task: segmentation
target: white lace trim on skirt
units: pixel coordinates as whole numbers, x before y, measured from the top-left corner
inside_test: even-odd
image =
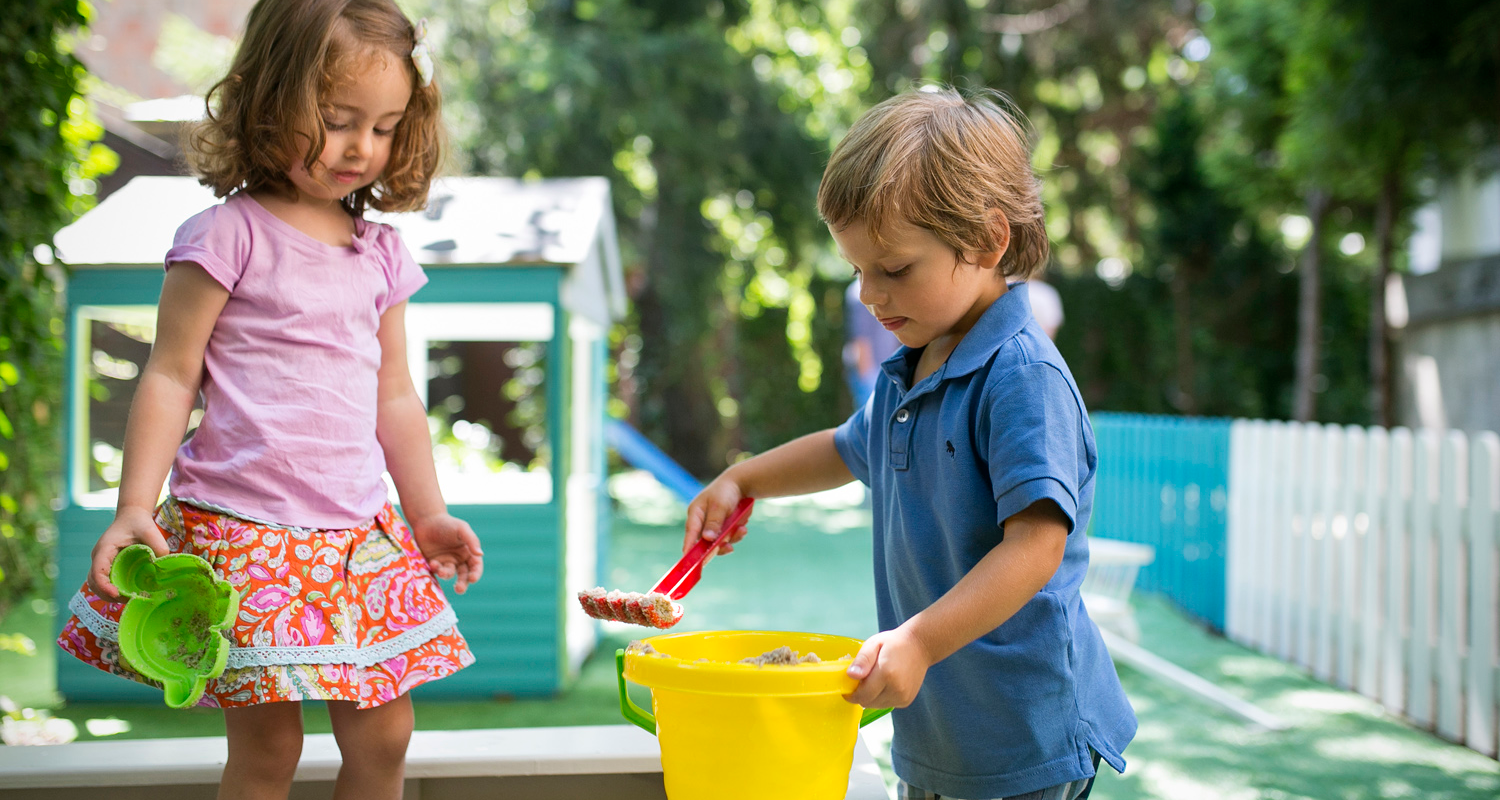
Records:
[[[445,605],[441,612],[429,620],[390,639],[365,647],[346,644],[297,647],[293,646],[230,647],[227,669],[304,664],[351,664],[360,668],[368,668],[420,646],[456,626],[457,618],[451,606]],[[81,591],[71,598],[68,607],[81,623],[99,639],[117,643],[119,635],[118,624],[104,617],[91,607]]]

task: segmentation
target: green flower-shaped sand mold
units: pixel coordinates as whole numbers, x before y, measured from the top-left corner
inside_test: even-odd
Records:
[[[144,544],[135,544],[120,551],[111,569],[111,580],[127,600],[119,622],[119,640],[123,658],[132,669],[163,684],[166,704],[177,709],[194,705],[202,695],[208,681],[223,674],[231,644],[223,632],[232,627],[238,610],[239,594],[226,580],[216,577],[206,560],[191,554],[170,554],[159,558]]]

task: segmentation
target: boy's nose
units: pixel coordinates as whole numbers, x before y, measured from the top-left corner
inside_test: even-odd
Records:
[[[861,303],[874,314],[876,306],[883,304],[887,298],[885,293],[876,289],[871,281],[862,274],[859,278],[860,284],[858,296]]]

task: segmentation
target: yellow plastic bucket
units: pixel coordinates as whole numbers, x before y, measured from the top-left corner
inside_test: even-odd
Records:
[[[617,669],[622,715],[659,738],[666,794],[672,800],[764,800],[768,798],[796,798],[800,800],[840,800],[845,796],[858,728],[888,713],[889,709],[865,710],[843,699],[857,684],[845,674],[849,662],[784,666],[760,666],[738,663],[740,659],[757,656],[784,645],[804,655],[810,652],[827,662],[856,654],[861,640],[818,634],[762,631],[713,631],[670,634],[645,639],[661,656],[617,650]],[[626,694],[626,679],[651,688],[654,716],[634,704]]]

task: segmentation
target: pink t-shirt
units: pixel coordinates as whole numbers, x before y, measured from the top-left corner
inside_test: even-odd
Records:
[[[377,334],[382,313],[411,296],[428,280],[391,226],[358,220],[352,247],[339,247],[318,241],[276,217],[247,194],[237,194],[191,218],[179,228],[165,260],[169,270],[176,262],[196,262],[231,293],[207,343],[202,387],[205,411],[200,425],[176,455],[168,488],[175,497],[220,506],[252,519],[299,527],[329,529],[354,527],[372,518],[386,503],[384,454],[376,438],[378,369],[382,353]]]

